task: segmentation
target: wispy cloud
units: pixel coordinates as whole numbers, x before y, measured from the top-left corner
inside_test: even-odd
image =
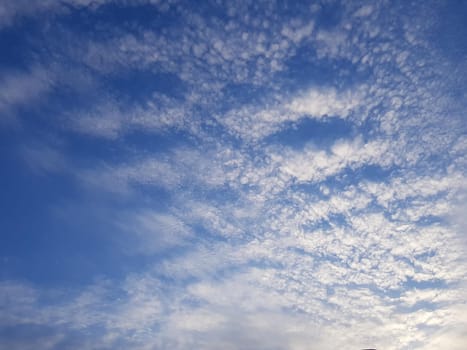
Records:
[[[40,102],[40,98],[42,97],[53,88],[54,82],[54,78],[50,75],[48,71],[40,67],[35,67],[28,71],[7,71],[0,80],[0,112],[4,118],[14,118],[19,108],[27,108],[36,103]]]

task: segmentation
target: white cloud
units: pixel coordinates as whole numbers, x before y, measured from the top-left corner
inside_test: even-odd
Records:
[[[363,6],[354,13],[354,16],[359,17],[365,17],[371,15],[371,14],[373,11],[373,7],[370,5],[366,5],[364,6]]]
[[[182,105],[178,102],[174,100],[158,94],[154,94],[153,96],[145,101],[144,105],[139,105],[122,107],[119,102],[110,98],[106,101],[101,102],[91,110],[77,111],[67,114],[67,118],[70,125],[70,128],[77,132],[91,136],[112,139],[116,139],[127,132],[138,131],[157,133],[161,133],[171,130],[185,130],[195,134],[199,133],[194,116],[189,120],[188,116],[192,116],[189,104]]]
[[[66,172],[68,165],[69,167],[68,161],[63,153],[63,151],[59,149],[57,145],[51,146],[46,144],[36,143],[31,144],[23,147],[20,152],[20,155],[32,171],[40,174],[44,174],[52,172]]]
[[[289,26],[284,26],[281,32],[281,34],[296,44],[298,44],[305,39],[310,37],[314,28],[314,23],[315,22],[311,21],[310,22],[301,26],[295,27],[297,28],[292,28]]]
[[[340,118],[345,118],[355,109],[361,104],[361,97],[355,92],[347,91],[343,93],[337,93],[335,89],[330,89],[327,91],[320,91],[315,89],[311,89],[302,96],[293,99],[288,106],[291,111],[303,115],[307,115],[312,118],[331,117],[336,116]]]
[[[23,107],[28,107],[32,104],[40,102],[39,99],[51,90],[54,83],[54,79],[48,71],[40,67],[36,67],[26,72],[19,71],[15,72],[14,71],[8,72],[0,79],[0,113],[5,117],[14,117],[17,109]]]
[[[330,152],[323,150],[316,150],[311,147],[306,148],[303,152],[287,151],[278,156],[281,164],[280,170],[300,182],[312,182],[321,181],[330,176],[336,175],[348,167],[353,169],[358,168],[364,165],[379,165],[383,167],[390,166],[392,162],[390,153],[388,151],[389,146],[387,142],[383,141],[374,141],[364,144],[361,139],[356,139],[349,141],[345,140],[336,142],[331,148]]]
[[[336,117],[343,119],[347,118],[350,114],[362,108],[364,87],[360,87],[352,91],[338,91],[334,88],[311,88],[294,96],[275,98],[274,103],[269,102],[268,106],[248,106],[230,110],[227,114],[217,117],[218,121],[226,127],[230,133],[248,140],[256,141],[268,136],[288,127],[290,123],[298,122],[303,119],[307,118],[320,120],[326,118]],[[358,117],[363,120],[363,114]]]
[[[179,246],[186,245],[186,240],[193,236],[192,229],[185,224],[181,219],[170,213],[157,212],[146,209],[138,212],[125,215],[123,214],[117,221],[117,226],[125,232],[126,234],[123,244],[126,251],[131,254],[152,254],[159,253],[171,248]]]
[[[58,2],[54,0],[45,0],[32,2],[25,0],[18,0],[13,2],[2,2],[0,5],[0,29],[10,26],[26,17],[38,17],[46,15],[65,15],[70,13],[70,7],[81,9],[84,8],[87,10],[95,10],[108,3],[126,3],[126,1],[118,0],[66,0]],[[149,3],[160,8],[162,11],[168,8],[173,1],[168,1],[164,4],[159,4],[159,0],[139,0],[138,2],[134,2],[134,4],[138,3],[140,4]]]

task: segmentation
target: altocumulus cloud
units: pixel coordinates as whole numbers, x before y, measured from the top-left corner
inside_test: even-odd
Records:
[[[465,193],[466,189],[466,47],[465,5],[458,2],[317,1],[305,2],[237,1],[95,1],[69,0],[65,1],[0,1],[0,82],[1,182],[0,313],[0,349],[337,349],[463,349],[467,342]]]

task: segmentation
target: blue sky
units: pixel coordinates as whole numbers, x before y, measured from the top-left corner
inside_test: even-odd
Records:
[[[463,349],[467,341],[466,248],[467,82],[467,7],[464,1],[252,1],[74,0],[14,1],[0,0],[0,274],[0,349],[253,349],[276,350],[327,349]]]

